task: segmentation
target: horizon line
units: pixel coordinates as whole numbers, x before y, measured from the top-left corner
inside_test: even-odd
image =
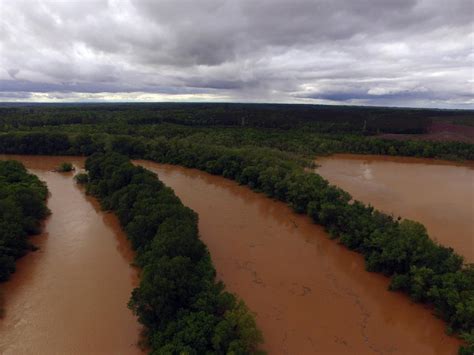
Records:
[[[327,106],[336,107],[373,108],[405,109],[418,110],[428,110],[451,111],[474,111],[474,106],[469,108],[424,107],[410,106],[399,106],[395,105],[391,106],[354,104],[334,103],[312,103],[290,102],[285,102],[237,101],[141,101],[136,100],[132,101],[40,101],[0,101],[0,106],[4,106],[37,105],[93,105],[104,104],[108,105],[137,104],[200,104],[223,105],[227,104],[244,105],[258,105],[305,106],[316,106],[323,107]]]

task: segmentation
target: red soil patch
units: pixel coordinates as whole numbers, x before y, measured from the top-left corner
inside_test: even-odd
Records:
[[[380,138],[393,139],[405,140],[412,139],[427,140],[438,141],[456,141],[469,143],[474,144],[474,127],[472,126],[458,125],[445,122],[433,122],[428,129],[428,133],[424,134],[383,134],[379,135]]]

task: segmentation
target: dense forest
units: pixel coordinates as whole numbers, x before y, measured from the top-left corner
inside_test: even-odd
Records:
[[[472,118],[472,111],[415,110],[372,108],[351,109],[304,106],[293,112],[290,106],[254,105],[167,104],[135,106],[121,105],[44,106],[3,108],[9,112],[2,117],[3,127],[0,136],[0,153],[89,155],[112,151],[133,158],[140,158],[198,169],[234,180],[268,196],[288,203],[296,212],[307,214],[316,223],[323,225],[334,239],[365,257],[367,270],[381,273],[391,278],[390,289],[407,293],[413,300],[431,305],[437,315],[447,322],[449,331],[461,334],[472,346],[460,351],[469,354],[474,350],[474,266],[465,264],[462,258],[450,249],[433,242],[422,225],[412,221],[396,219],[352,199],[349,194],[334,186],[309,169],[315,156],[337,152],[396,155],[463,160],[474,160],[474,145],[467,143],[383,139],[372,135],[375,131],[398,132],[421,132],[428,121],[444,115],[465,120]],[[144,298],[154,294],[152,288],[139,287],[132,298],[131,306],[149,328],[154,348],[159,349],[167,342],[179,345],[181,340],[169,340],[165,326],[145,311],[149,308]],[[113,178],[99,171],[97,177],[90,169],[91,191],[103,200],[106,208],[119,211],[118,199],[123,186],[118,174]],[[140,256],[137,261],[144,269],[152,262],[141,249],[141,243],[150,243],[157,231],[145,229],[147,217],[133,223],[130,219],[134,212],[130,210],[121,220]],[[108,165],[110,175],[120,165],[124,181],[133,178],[132,168],[124,157],[97,155],[92,161]],[[174,329],[183,329],[185,324],[169,318]],[[402,121],[408,118],[417,128],[412,129]],[[140,169],[138,176],[149,176]],[[155,278],[151,270],[147,277]],[[299,111],[308,111],[306,116]],[[289,119],[295,115],[300,119]],[[186,324],[194,323],[188,319]]]
[[[136,253],[136,264],[142,269],[139,287],[133,291],[129,306],[138,317],[140,322],[145,325],[152,354],[250,354],[259,353],[257,348],[262,338],[256,327],[255,320],[242,301],[238,301],[233,295],[225,291],[222,283],[216,281],[216,273],[206,247],[199,238],[196,213],[182,204],[178,197],[152,173],[140,167],[133,166],[127,157],[114,153],[96,153],[87,159],[86,166],[88,174],[87,191],[99,199],[103,207],[116,213]]]
[[[222,129],[218,128],[197,129],[166,124],[153,126],[138,126],[137,128],[109,126],[60,126],[55,129],[47,128],[36,129],[32,131],[12,131],[0,134],[0,152],[5,153],[36,154],[83,154],[87,155],[119,143],[124,145],[123,149],[133,151],[138,154],[143,154],[146,145],[164,141],[178,145],[200,144],[233,148],[260,148],[264,150],[270,149],[276,154],[285,154],[308,161],[318,156],[336,153],[349,153],[436,158],[451,160],[474,160],[474,144],[459,142],[442,142],[411,140],[402,141],[352,135],[327,135],[315,134],[294,130],[286,132],[243,128]]]
[[[47,187],[36,176],[29,174],[22,164],[16,161],[0,161],[0,281],[6,281],[15,270],[15,261],[29,251],[34,249],[34,246],[29,243],[28,236],[39,233],[40,223],[50,212],[46,206],[46,200],[48,193]]]
[[[144,103],[138,104],[125,103],[121,104],[50,104],[24,105],[6,104],[0,105],[0,126],[9,127],[29,126],[33,127],[72,124],[98,124],[119,121],[134,125],[171,123],[189,126],[221,126],[234,127],[239,126],[265,128],[289,129],[302,127],[315,131],[330,133],[339,133],[358,132],[366,134],[373,134],[378,132],[397,133],[424,133],[433,119],[445,119],[460,121],[472,119],[474,112],[463,110],[448,110],[376,107],[278,104],[197,103]]]
[[[396,155],[455,160],[474,160],[474,145],[455,141],[440,142],[425,140],[403,140],[382,138],[377,132],[398,133],[423,133],[432,122],[442,119],[457,122],[474,121],[474,112],[466,110],[441,110],[330,106],[250,104],[186,104],[165,103],[161,104],[108,104],[8,106],[0,105],[0,143],[2,151],[6,151],[12,136],[21,140],[25,153],[30,149],[29,134],[46,133],[60,134],[47,140],[52,144],[63,144],[63,147],[53,147],[53,151],[72,149],[70,153],[76,153],[73,148],[74,141],[93,138],[96,144],[106,145],[110,135],[120,135],[152,141],[162,139],[230,147],[254,147],[269,148],[313,159],[315,155],[325,155],[335,153],[350,153]],[[58,135],[68,135],[66,143]],[[45,151],[49,147],[37,147]],[[39,141],[37,135],[33,141]]]

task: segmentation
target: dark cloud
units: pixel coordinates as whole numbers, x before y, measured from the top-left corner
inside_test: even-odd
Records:
[[[0,100],[17,99],[23,100],[30,99],[32,96],[33,95],[29,92],[12,92],[0,91]]]
[[[443,96],[437,93],[428,91],[416,92],[406,90],[398,92],[379,94],[374,95],[364,91],[336,92],[329,92],[321,94],[318,93],[314,94],[309,94],[304,97],[308,98],[319,99],[341,102],[355,100],[360,100],[369,101],[374,99],[386,102],[396,100],[405,100],[408,102],[415,100],[436,100],[442,98]]]
[[[141,92],[148,93],[174,94],[184,93],[189,94],[203,92],[195,88],[201,87],[198,85],[190,86],[185,88],[181,87],[161,86],[152,84],[143,86],[117,85],[98,82],[67,82],[55,83],[39,82],[24,80],[0,80],[0,92],[16,92],[20,93],[25,92],[48,93],[52,92],[57,93],[119,93]],[[211,87],[216,84],[216,88],[225,88],[226,82],[221,83],[206,84],[206,87]]]
[[[147,93],[147,99],[161,99],[165,95],[185,95],[185,100],[192,100],[194,95],[202,95],[210,100],[336,103],[350,103],[455,107],[474,106],[473,87],[473,4],[471,0],[353,0],[199,0],[80,0],[58,1],[0,0],[0,93],[22,93],[51,94],[39,98],[88,99],[99,93],[101,99],[136,98],[138,93]]]

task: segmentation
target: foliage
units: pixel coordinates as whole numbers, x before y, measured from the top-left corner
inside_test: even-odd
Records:
[[[75,182],[81,185],[83,185],[87,183],[89,179],[87,173],[79,173],[74,176]]]
[[[242,303],[237,301],[234,296],[224,291],[223,284],[216,282],[216,273],[206,247],[199,239],[197,226],[198,218],[195,212],[184,206],[171,189],[163,185],[156,175],[140,167],[133,166],[127,157],[114,153],[101,154],[97,153],[88,158],[86,163],[89,179],[87,186],[88,192],[99,198],[104,207],[116,213],[132,244],[137,253],[136,264],[142,268],[140,286],[133,291],[129,306],[138,317],[140,322],[145,325],[149,336],[152,353],[221,354],[249,354],[256,353],[262,340],[261,334],[256,327],[253,316]]]
[[[466,345],[461,347],[459,351],[459,355],[470,355],[474,354],[474,330],[470,330],[472,331],[468,333],[463,333],[461,337],[465,340],[466,344]]]
[[[22,164],[16,161],[0,161],[0,281],[6,281],[15,270],[15,260],[22,256],[29,250],[33,249],[27,238],[29,234],[35,234],[39,232],[40,222],[48,215],[49,211],[46,206],[47,190],[46,186],[35,176],[28,173]]]
[[[74,168],[72,164],[68,162],[62,162],[57,169],[58,172],[70,172],[75,169]]]
[[[317,155],[324,155],[336,153],[349,153],[406,156],[455,160],[474,160],[474,144],[459,142],[445,142],[385,139],[357,134],[334,134],[320,133],[301,128],[288,130],[241,127],[191,127],[166,124],[150,125],[131,125],[110,123],[98,125],[45,127],[35,127],[33,131],[11,131],[7,133],[0,133],[0,152],[8,154],[43,154],[58,155],[62,154],[81,155],[89,155],[95,152],[102,152],[109,149],[134,157],[142,157],[146,152],[148,143],[158,141],[175,142],[179,144],[194,144],[220,146],[231,148],[248,148],[269,149],[292,155],[298,159],[303,157],[312,159]]]

